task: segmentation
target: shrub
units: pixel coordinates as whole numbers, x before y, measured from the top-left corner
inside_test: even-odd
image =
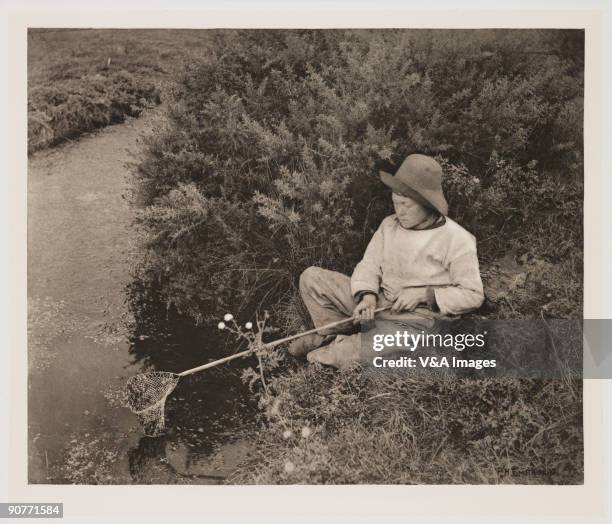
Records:
[[[139,276],[162,290],[167,304],[200,320],[219,307],[248,311],[266,306],[294,324],[297,276],[310,264],[350,273],[382,218],[391,212],[388,192],[373,175],[373,167],[397,165],[406,154],[419,152],[436,155],[444,165],[451,214],[476,235],[483,265],[510,252],[559,267],[559,279],[573,289],[581,287],[582,260],[582,69],[575,36],[571,31],[278,31],[230,31],[218,33],[208,60],[191,63],[179,83],[167,126],[150,140],[146,157],[136,170],[138,200],[146,205],[141,217],[149,257]],[[538,314],[533,308],[551,301],[537,295],[518,316]],[[579,296],[562,313],[580,315]]]
[[[123,122],[127,116],[138,117],[144,109],[160,102],[159,90],[153,83],[138,79],[126,71],[120,71],[109,75],[98,74],[74,79],[69,79],[30,89],[28,100],[28,147],[29,153],[108,125]]]

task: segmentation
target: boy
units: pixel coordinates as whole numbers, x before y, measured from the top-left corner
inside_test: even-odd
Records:
[[[300,294],[316,327],[338,320],[354,316],[359,323],[374,319],[374,308],[391,305],[391,309],[380,314],[378,318],[400,322],[405,327],[413,327],[419,330],[432,328],[436,318],[460,315],[479,307],[485,301],[479,269],[475,237],[447,216],[448,206],[442,190],[442,168],[432,157],[413,153],[406,158],[394,176],[380,171],[381,181],[391,188],[395,214],[384,219],[372,238],[361,261],[356,267],[351,277],[317,267],[307,268],[300,277]],[[295,356],[307,356],[308,360],[346,369],[360,360],[360,336],[351,325],[300,338],[290,345],[289,352]]]

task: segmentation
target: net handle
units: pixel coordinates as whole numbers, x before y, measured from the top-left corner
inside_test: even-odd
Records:
[[[264,344],[264,347],[269,349],[310,334],[316,333],[319,331],[332,328],[356,320],[355,316],[333,322],[323,326],[315,328],[268,343]],[[229,361],[246,356],[258,350],[260,348],[254,347],[243,351],[214,361],[182,372],[178,374],[181,377],[185,376],[214,367]],[[391,305],[383,307],[374,310],[374,314],[390,309]],[[422,316],[417,313],[412,313],[418,316]]]

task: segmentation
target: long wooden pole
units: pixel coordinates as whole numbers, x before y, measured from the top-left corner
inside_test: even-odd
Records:
[[[269,343],[263,344],[263,347],[269,349],[302,337],[319,332],[319,331],[329,329],[355,320],[355,317],[349,317],[320,327],[311,329],[304,332],[289,336]],[[177,375],[181,376],[185,376],[208,369],[232,360],[246,356],[260,349],[260,347],[255,347],[211,362],[182,372]],[[391,305],[375,309],[374,314],[390,309]]]

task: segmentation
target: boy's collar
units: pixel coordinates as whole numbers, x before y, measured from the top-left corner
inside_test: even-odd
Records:
[[[409,230],[425,230],[434,229],[443,226],[446,222],[445,216],[439,213],[435,213],[426,218],[425,220],[415,226],[408,228],[404,228],[398,220],[399,225],[404,229]]]

